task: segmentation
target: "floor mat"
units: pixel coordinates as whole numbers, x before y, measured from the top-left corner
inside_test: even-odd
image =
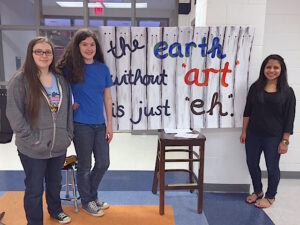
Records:
[[[157,205],[153,206],[147,205],[115,205],[111,206],[108,210],[105,210],[105,215],[102,217],[94,217],[89,215],[82,210],[80,206],[79,213],[75,214],[73,205],[63,205],[63,208],[66,213],[71,216],[72,220],[71,225],[94,224],[96,222],[107,225],[175,225],[172,206],[166,205],[165,208],[165,216],[160,216]],[[5,211],[5,216],[1,222],[5,224],[22,225],[26,224],[25,211],[24,213],[23,202],[24,192],[6,192],[0,199],[0,211]],[[44,201],[44,225],[58,225],[57,221],[50,218],[46,208],[45,198]]]

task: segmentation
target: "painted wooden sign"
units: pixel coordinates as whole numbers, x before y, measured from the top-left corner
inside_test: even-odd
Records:
[[[254,34],[254,29],[249,27],[230,26],[226,27],[148,27],[99,27],[99,40],[104,54],[105,62],[108,66],[114,83],[112,88],[113,104],[113,129],[122,131],[135,130],[149,130],[165,128],[230,128],[242,126],[242,116],[248,89],[248,81],[250,57]]]

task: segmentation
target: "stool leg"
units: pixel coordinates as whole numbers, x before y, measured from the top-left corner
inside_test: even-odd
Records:
[[[202,213],[203,207],[203,191],[204,169],[204,141],[200,146],[199,150],[200,154],[200,159],[199,163],[200,163],[199,167],[198,178],[198,183],[199,187],[198,192],[198,213]]]
[[[157,193],[158,177],[159,171],[159,140],[157,144],[157,149],[156,160],[154,174],[153,176],[153,180],[152,193],[155,194]]]
[[[70,196],[69,195],[69,182],[68,173],[68,169],[66,169],[66,175],[65,173],[66,181],[66,192],[65,197],[67,200]]]
[[[189,175],[189,181],[190,183],[194,183],[193,180],[193,172],[194,174],[193,167],[193,161],[189,161],[189,172],[190,170]],[[190,160],[193,159],[193,146],[189,146],[189,158]],[[193,189],[190,189],[191,194],[193,191]]]
[[[78,206],[77,197],[76,185],[75,181],[74,168],[73,168],[71,172],[72,172],[72,184],[73,194],[74,206],[74,210],[77,214],[78,210]]]
[[[160,182],[160,203],[159,207],[160,215],[163,215],[164,213],[165,195],[165,145],[162,143],[160,143],[160,168],[159,172]]]

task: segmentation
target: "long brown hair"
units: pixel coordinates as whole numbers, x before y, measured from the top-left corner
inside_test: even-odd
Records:
[[[41,43],[46,43],[50,45],[53,53],[54,53],[54,48],[52,42],[46,37],[35,37],[37,38],[32,39],[28,45],[27,50],[26,57],[23,65],[21,69],[21,71],[24,77],[28,82],[29,87],[28,104],[28,112],[30,121],[32,126],[35,126],[37,121],[39,112],[40,104],[40,100],[42,96],[42,92],[41,91],[42,85],[39,79],[40,72],[41,72],[37,66],[33,58],[33,49],[36,44]],[[52,72],[52,73],[56,73],[54,56],[53,55],[53,60],[50,65],[48,70]]]
[[[102,51],[100,45],[96,36],[94,32],[89,29],[83,28],[84,29],[79,29],[74,35],[65,50],[63,55],[60,59],[57,64],[57,69],[61,71],[69,82],[74,83],[83,82],[84,78],[85,69],[84,68],[84,60],[80,52],[79,43],[89,37],[92,37],[95,42],[96,46],[96,52],[94,58],[94,60],[96,60],[102,63],[104,63],[104,59]]]
[[[287,96],[288,90],[289,90],[289,86],[287,78],[287,68],[283,58],[279,55],[275,54],[270,54],[272,55],[267,56],[262,63],[260,70],[259,78],[255,81],[254,85],[256,96],[254,97],[258,97],[258,100],[263,103],[264,101],[264,97],[263,92],[264,94],[264,89],[267,83],[267,79],[264,73],[265,68],[267,64],[270,60],[276,60],[280,63],[281,69],[280,75],[277,79],[277,90],[280,94],[281,98],[281,102],[284,102]],[[255,99],[252,100],[255,101]]]

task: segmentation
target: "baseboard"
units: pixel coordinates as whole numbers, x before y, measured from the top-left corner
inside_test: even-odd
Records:
[[[280,178],[283,179],[300,179],[300,171],[281,171],[280,174]],[[267,172],[268,171],[262,171],[262,178],[266,178],[268,177]]]

